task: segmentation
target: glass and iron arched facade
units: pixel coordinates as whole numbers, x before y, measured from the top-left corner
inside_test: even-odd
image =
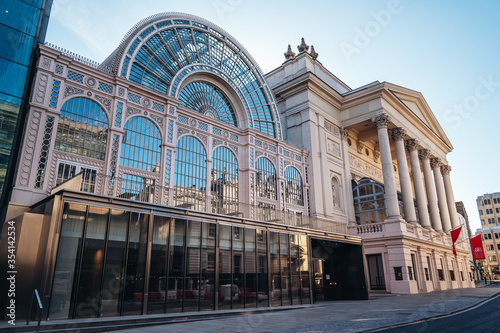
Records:
[[[277,200],[277,176],[275,167],[269,159],[264,157],[258,158],[255,163],[256,175],[256,192],[259,197],[268,199]]]
[[[175,13],[154,15],[142,21],[131,29],[115,52],[101,64],[111,68],[116,74],[126,78],[133,82],[172,97],[181,98],[183,87],[183,80],[194,73],[210,74],[226,82],[232,88],[244,107],[249,127],[277,139],[282,139],[279,115],[272,95],[258,67],[242,46],[229,34],[211,23],[201,18],[189,15]]]
[[[237,126],[237,119],[234,111],[226,96],[222,92],[222,91],[215,86],[209,83],[196,81],[188,84],[184,87],[178,97],[181,102],[181,105],[216,119],[234,126]]]
[[[383,185],[380,184],[369,178],[363,178],[356,187],[353,188],[353,196],[355,212],[357,224],[362,225],[362,224],[379,223],[384,222],[386,215],[384,189]]]
[[[185,136],[179,139],[176,148],[175,164],[174,187],[174,206],[187,208],[202,211],[204,211],[206,206],[207,160],[207,156],[205,148],[199,140],[192,136]]]
[[[212,157],[211,182],[211,196],[212,212],[226,214],[236,213],[238,210],[238,189],[239,185],[238,174],[238,162],[233,152],[229,149],[225,147],[217,147],[214,151]]]
[[[108,126],[108,118],[105,112],[99,104],[87,98],[81,97],[76,97],[65,102],[61,108],[57,129],[54,149],[65,152],[100,160],[104,160],[107,146]]]
[[[285,170],[285,176],[286,180],[285,187],[285,199],[288,204],[299,205],[303,206],[304,204],[303,187],[302,178],[299,171],[294,167],[289,166]]]

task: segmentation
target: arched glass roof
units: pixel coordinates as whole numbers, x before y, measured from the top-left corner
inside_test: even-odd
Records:
[[[131,81],[167,95],[178,98],[183,78],[194,72],[208,72],[219,77],[228,83],[237,93],[246,109],[250,127],[272,137],[282,139],[279,117],[273,97],[257,65],[240,44],[226,32],[213,24],[201,18],[185,14],[175,13],[164,13],[152,16],[140,22],[130,30],[118,48],[103,64],[113,68],[115,73]]]
[[[183,88],[179,95],[179,100],[181,100],[181,105],[234,126],[237,126],[236,116],[232,107],[228,100],[218,88],[211,84],[203,82],[196,81],[190,83],[183,87]]]

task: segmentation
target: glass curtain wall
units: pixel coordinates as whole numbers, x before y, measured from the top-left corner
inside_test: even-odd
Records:
[[[217,147],[214,151],[212,158],[211,183],[211,202],[212,212],[215,213],[229,215],[236,215],[238,212],[238,164],[235,156],[232,151],[225,147]]]
[[[166,278],[167,272],[167,259],[170,222],[170,217],[156,216],[154,218],[153,227],[150,268],[149,281],[148,306],[148,314],[163,313],[165,312],[166,289],[167,282]]]
[[[257,229],[256,233],[257,243],[256,247],[257,253],[257,278],[258,290],[257,297],[258,307],[269,307],[269,279],[268,275],[267,238],[267,232],[261,229]]]

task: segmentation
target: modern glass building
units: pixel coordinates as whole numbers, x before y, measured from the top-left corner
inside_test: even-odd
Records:
[[[4,0],[0,5],[0,224],[4,220],[16,167],[24,122],[28,106],[27,98],[31,88],[34,62],[36,58],[35,51],[37,45],[44,42],[52,0],[36,0],[32,1],[16,0]]]

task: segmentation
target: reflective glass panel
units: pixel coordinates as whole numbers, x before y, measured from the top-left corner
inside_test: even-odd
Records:
[[[297,169],[293,167],[287,167],[285,171],[286,184],[285,185],[285,199],[288,204],[299,205],[304,206],[303,193],[303,187],[301,175]]]
[[[384,189],[382,185],[369,178],[363,178],[356,187],[353,188],[353,198],[356,217],[357,224],[382,223],[385,219],[386,214],[385,207]]]
[[[77,290],[78,264],[80,260],[81,252],[83,228],[84,226],[87,206],[72,204],[65,204],[61,227],[61,231],[55,268],[52,289],[49,311],[49,319],[67,319],[73,317],[74,305]]]
[[[166,286],[166,268],[167,250],[169,231],[169,224],[170,218],[155,215],[153,225],[153,231],[151,253],[151,259],[149,279],[148,314],[161,313],[165,312]]]
[[[272,296],[271,305],[274,306],[281,306],[281,260],[279,250],[280,243],[279,240],[279,233],[275,232],[269,232],[270,251],[270,255],[271,283],[271,298]]]
[[[133,117],[132,119],[128,120],[124,128],[125,132],[122,139],[121,156],[120,163],[128,167],[145,170],[153,172],[160,172],[161,138],[160,132],[156,125],[149,119],[142,117]]]
[[[254,229],[245,229],[245,307],[248,308],[256,307],[257,303],[256,303],[258,294],[257,275],[256,252],[256,237]]]
[[[290,241],[290,272],[291,272],[290,276],[291,296],[293,305],[301,304],[301,285],[299,267],[299,242],[298,235],[294,234],[289,235]]]
[[[174,184],[174,206],[181,207],[201,211],[205,211],[206,203],[206,182],[207,156],[204,147],[198,139],[192,136],[184,136],[177,142],[176,150]]]
[[[201,255],[200,257],[201,231],[202,229],[201,222],[195,221],[188,221],[187,234],[187,239],[186,277],[184,289],[184,311],[187,312],[198,311],[199,309],[200,292],[201,286],[200,273]]]
[[[84,247],[80,275],[76,305],[75,318],[98,317],[100,297],[102,271],[104,254],[105,238],[107,227],[109,209],[94,207],[89,207],[85,236]]]
[[[235,156],[232,151],[225,147],[217,147],[214,151],[212,158],[211,183],[211,200],[212,212],[215,213],[229,215],[237,215],[238,211],[238,164]]]
[[[256,237],[257,243],[257,263],[258,285],[258,291],[257,295],[258,307],[269,307],[268,299],[269,301],[268,275],[267,245],[267,232],[261,229],[257,229]]]
[[[6,26],[0,25],[0,45],[2,45],[2,48],[0,48],[0,57],[25,65],[28,65],[31,53],[33,46],[34,37],[30,36],[29,35],[15,30],[11,28]]]
[[[109,230],[107,244],[106,260],[103,278],[103,286],[101,300],[102,300],[101,311],[101,316],[119,316],[121,313],[121,304],[125,269],[126,245],[130,214],[131,213],[118,210],[112,210],[111,213]]]
[[[129,235],[129,244],[127,257],[127,261],[124,290],[122,315],[137,315],[142,314],[143,294],[144,290],[145,270],[147,243],[149,214],[132,212],[131,217]]]
[[[271,161],[265,157],[261,157],[255,161],[255,168],[257,173],[256,178],[256,187],[257,195],[264,198],[270,199],[277,200],[277,184],[276,171]]]
[[[167,313],[182,312],[183,306],[184,275],[185,259],[185,237],[186,221],[182,219],[176,219],[171,222],[168,266],[167,301]]]
[[[26,33],[33,36],[35,35],[40,14],[40,9],[26,3],[22,1],[10,0],[3,0],[2,3],[2,10],[0,14],[0,23],[11,27],[15,29]]]
[[[280,250],[281,272],[281,276],[282,298],[282,305],[291,305],[291,286],[290,269],[289,265],[290,261],[289,236],[290,235],[281,233],[280,236]]]
[[[234,126],[237,126],[237,122],[235,113],[227,97],[222,92],[222,91],[215,86],[209,83],[196,81],[188,84],[182,89],[178,98],[181,102],[180,105]]]
[[[299,235],[299,266],[301,282],[301,288],[302,304],[310,304],[310,291],[309,266],[308,243],[306,235]]]
[[[102,108],[96,103],[88,98],[78,97],[69,100],[63,104],[60,115],[57,130],[54,149],[95,159],[104,160],[106,151],[108,131],[108,119],[106,114]]]
[[[134,200],[148,202],[154,202],[155,186],[155,180],[150,178],[132,175],[124,173],[121,182],[121,193],[118,197]]]
[[[202,241],[201,264],[202,283],[201,288],[202,294],[200,308],[202,310],[214,310],[215,306],[215,265],[216,259],[215,255],[216,229],[216,225],[212,223],[202,223]]]
[[[233,274],[232,297],[233,301],[232,308],[234,309],[239,308],[243,308],[245,303],[245,279],[244,281],[245,273],[245,268],[244,245],[244,235],[245,229],[240,227],[233,227],[233,238],[232,243],[233,249]]]
[[[231,249],[232,237],[232,230],[231,226],[224,225],[220,225],[219,230],[219,289],[219,309],[230,309],[231,307],[233,298],[237,297],[238,293],[238,288],[232,284],[232,253]]]

